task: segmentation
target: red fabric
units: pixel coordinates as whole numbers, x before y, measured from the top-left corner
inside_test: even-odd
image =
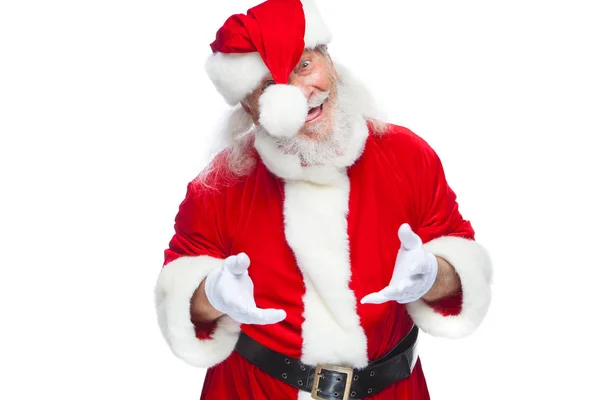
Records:
[[[269,0],[248,10],[247,15],[239,14],[231,16],[217,32],[216,39],[211,45],[212,52],[233,53],[241,53],[258,52],[269,70],[276,84],[287,84],[289,75],[299,61],[304,49],[305,19],[302,5],[299,0]]]
[[[415,232],[419,235],[425,243],[441,236],[456,236],[474,240],[474,231],[469,221],[464,220],[458,209],[457,196],[448,184],[441,161],[433,149],[419,136],[405,129],[406,142],[398,140],[392,135],[382,138],[381,145],[390,146],[390,156],[402,163],[402,171],[408,171],[409,174],[414,174],[412,178],[405,177],[406,180],[411,182],[416,200],[414,201],[415,213],[419,218],[410,225],[416,228]],[[455,295],[427,304],[441,314],[447,316],[460,314],[462,307],[462,291]],[[414,148],[415,152],[406,152],[407,148]]]
[[[460,314],[462,307],[462,292],[459,292],[458,294],[437,300],[432,302],[425,302],[437,312],[445,316],[457,315]]]
[[[257,306],[264,308],[282,308],[288,313],[285,321],[271,325],[242,325],[243,331],[266,346],[295,358],[300,358],[302,349],[302,323],[304,284],[293,253],[285,240],[283,222],[283,183],[259,162],[255,170],[247,177],[227,186],[208,189],[195,182],[191,183],[177,219],[176,234],[166,255],[168,261],[182,254],[206,254],[221,258],[244,251],[249,255],[251,262],[249,273],[253,280]],[[408,222],[426,242],[440,236],[453,235],[473,238],[472,226],[459,213],[455,195],[447,184],[440,161],[432,149],[420,138],[405,128],[393,126],[385,136],[369,135],[363,155],[349,170],[350,186],[348,229],[351,263],[351,288],[358,299],[387,285],[391,277],[397,252],[400,246],[397,232],[401,223]],[[201,399],[241,399],[246,400],[297,399],[296,390],[258,370],[234,352],[228,359],[208,370]],[[370,360],[386,354],[413,325],[404,305],[389,301],[383,305],[357,304],[357,313],[367,337],[367,352]],[[369,399],[375,400],[428,400],[429,396],[420,362],[411,376]],[[459,313],[460,296],[437,303],[435,308],[447,315]]]
[[[210,196],[202,195],[195,190],[196,184],[192,181],[188,186],[185,198],[181,204],[175,220],[175,234],[169,244],[169,248],[165,250],[165,258],[164,265],[182,256],[208,256],[220,259],[224,259],[228,253],[229,244],[224,240],[225,236],[219,216],[224,212],[224,205],[219,193],[215,191]],[[193,321],[195,327],[196,337],[200,339],[208,339],[217,327],[215,322],[209,323]],[[220,157],[216,162],[224,162]]]

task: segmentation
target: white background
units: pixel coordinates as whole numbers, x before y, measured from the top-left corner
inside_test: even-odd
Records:
[[[0,399],[198,399],[204,374],[172,356],[158,330],[153,305],[153,288],[187,182],[205,165],[219,117],[227,108],[202,70],[214,34],[227,17],[255,5],[253,1],[43,1],[7,0],[0,2],[0,227],[1,233],[0,322]],[[321,0],[321,9],[335,36],[330,52],[368,82],[387,112],[389,121],[409,127],[427,140],[440,154],[464,215],[473,223],[479,240],[488,247],[495,261],[494,301],[486,320],[475,335],[459,341],[424,337],[420,351],[433,399],[466,399],[597,398],[598,320],[599,157],[597,144],[600,131],[600,15],[593,0],[415,1],[370,0],[366,2]]]

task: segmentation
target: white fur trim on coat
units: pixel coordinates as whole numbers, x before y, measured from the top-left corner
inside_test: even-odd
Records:
[[[459,315],[453,316],[444,316],[435,311],[421,300],[408,304],[407,309],[416,325],[426,332],[434,336],[457,338],[466,336],[474,332],[481,323],[487,313],[491,300],[491,289],[492,267],[490,258],[487,252],[481,245],[474,241],[458,237],[445,236],[430,241],[423,246],[426,250],[446,260],[453,266],[460,278],[463,292],[462,309]]]
[[[258,52],[235,54],[227,54],[218,52],[210,55],[206,62],[205,66],[206,72],[218,91],[224,98],[229,105],[234,106],[255,90],[269,71]]]
[[[209,273],[222,265],[223,260],[205,256],[197,256],[195,257],[181,257],[164,266],[159,275],[155,291],[155,299],[158,321],[162,333],[174,354],[192,366],[207,368],[222,362],[231,354],[238,339],[241,325],[227,316],[220,317],[211,339],[198,339],[195,334],[195,328],[191,321],[190,308],[190,301],[196,289]]]
[[[306,289],[303,299],[304,305],[304,321],[302,325],[302,361],[307,364],[329,363],[336,365],[344,365],[360,368],[367,365],[367,340],[356,310],[356,298],[349,285],[351,275],[349,247],[347,231],[347,218],[350,184],[347,176],[342,176],[330,185],[317,185],[305,182],[285,182],[284,216],[286,240],[295,254],[297,263],[302,273]]]

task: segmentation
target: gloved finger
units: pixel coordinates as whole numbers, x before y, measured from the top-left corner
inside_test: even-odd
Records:
[[[407,293],[399,297],[396,301],[401,304],[406,304],[411,303],[419,299],[421,297],[416,295]]]
[[[252,308],[248,313],[251,320],[253,324],[262,325],[272,324],[277,323],[285,319],[287,315],[285,311],[280,309],[276,309],[268,308],[270,309]]]
[[[404,222],[399,229],[398,234],[399,238],[401,242],[401,246],[406,250],[412,250],[420,247],[422,244],[421,238],[417,234],[413,232],[409,224]]]
[[[401,293],[404,288],[404,286],[402,285],[397,284],[393,285],[390,285],[383,289],[381,292],[384,297],[388,299],[393,299],[400,293]]]
[[[369,294],[363,297],[360,302],[362,304],[381,304],[391,300],[385,293],[389,292],[389,287],[386,287],[380,291]]]
[[[240,275],[244,273],[248,268],[250,264],[250,259],[245,253],[241,253],[235,256],[228,257],[225,261],[225,266],[232,274],[236,275]]]

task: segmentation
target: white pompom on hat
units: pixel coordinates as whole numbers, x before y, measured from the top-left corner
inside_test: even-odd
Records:
[[[295,135],[305,122],[308,111],[307,100],[300,89],[288,84],[290,74],[300,60],[304,49],[325,45],[331,41],[332,36],[330,31],[323,21],[314,0],[269,0],[248,10],[247,15],[239,14],[231,16],[217,32],[216,39],[211,45],[213,52],[206,62],[206,70],[215,87],[229,105],[236,105],[257,88],[270,72],[275,84],[268,87],[259,99],[260,114],[259,123],[274,136],[290,137]]]
[[[270,86],[266,89],[259,99],[260,116],[259,122],[271,135],[281,137],[293,137],[305,123],[308,112],[308,105],[307,100],[301,90],[295,86],[279,84]]]

